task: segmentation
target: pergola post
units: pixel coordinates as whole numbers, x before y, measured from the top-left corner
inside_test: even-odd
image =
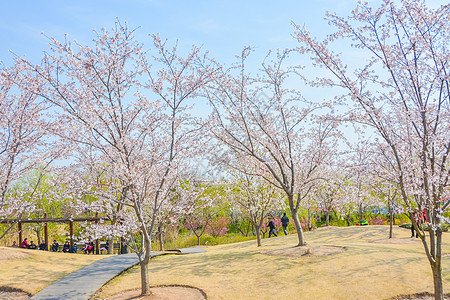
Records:
[[[69,229],[70,233],[70,248],[69,253],[73,253],[73,249],[74,243],[73,239],[74,235],[73,221],[70,221],[69,223],[70,231]]]
[[[21,247],[22,244],[21,244],[23,240],[22,229],[22,224],[19,220],[18,224],[19,238],[18,246]]]
[[[48,251],[49,247],[48,232],[48,222],[45,222],[44,225],[44,238],[45,246],[44,250],[47,251]],[[47,218],[47,213],[45,213],[44,216],[44,218]]]
[[[120,243],[120,254],[126,254],[128,253],[128,249],[124,238],[122,237],[121,236]]]

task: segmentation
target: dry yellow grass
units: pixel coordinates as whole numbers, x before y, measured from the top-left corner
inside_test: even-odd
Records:
[[[32,294],[36,293],[54,281],[70,273],[95,261],[106,257],[106,255],[90,255],[57,253],[44,251],[22,249],[18,248],[0,247],[0,286],[6,286],[20,289]]]
[[[305,233],[306,240],[311,245],[332,245],[346,247],[346,252],[331,256],[293,258],[264,255],[259,252],[284,248],[296,245],[296,236],[292,235],[263,240],[263,247],[257,248],[254,241],[208,247],[207,253],[190,255],[164,256],[152,260],[149,266],[151,285],[166,285],[177,284],[193,286],[204,290],[210,299],[385,299],[401,294],[408,294],[433,290],[431,271],[421,242],[409,240],[409,230],[395,228],[394,232],[396,240],[388,242],[384,240],[388,237],[388,226],[367,226],[363,227],[327,228]],[[128,289],[139,288],[140,280],[139,268],[134,268],[122,276],[118,277],[103,288],[98,297],[103,298]],[[446,255],[443,259],[444,292],[450,292],[450,257]],[[450,234],[444,234],[443,253],[450,253]]]

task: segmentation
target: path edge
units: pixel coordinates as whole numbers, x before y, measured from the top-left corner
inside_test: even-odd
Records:
[[[95,291],[93,295],[92,295],[87,299],[90,300],[99,299],[98,297],[98,293],[101,292],[102,288],[116,278],[126,272],[133,268],[139,264],[139,260],[136,264],[132,265],[125,269],[120,272],[114,276],[100,287],[100,288]],[[155,255],[154,257],[156,257]]]
[[[106,282],[90,296],[88,300],[95,300],[99,299],[98,295],[102,290],[102,288],[116,278],[122,275],[126,272],[137,266],[139,264],[139,260],[136,264],[132,265],[125,269],[120,272]],[[173,253],[167,252],[162,252],[155,251],[153,256],[151,256],[151,260],[152,259],[159,256],[170,255],[183,255],[190,254],[192,253],[186,253],[182,250],[191,248],[190,246],[189,248],[175,249],[171,249],[166,251],[173,251]],[[173,284],[169,285],[165,285],[153,286],[156,287],[169,287],[173,286],[173,287],[177,286],[193,288],[199,290],[205,298],[206,299],[207,299],[207,295],[203,290],[199,288],[186,285],[180,285]],[[199,248],[203,250],[204,251],[193,252],[192,254],[203,253],[207,252],[204,248]]]

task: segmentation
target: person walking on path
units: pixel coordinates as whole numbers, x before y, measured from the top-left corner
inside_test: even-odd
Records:
[[[269,231],[269,238],[270,238],[272,234],[277,237],[277,235],[275,229],[275,225],[272,218],[269,218],[269,221],[267,225],[268,226],[270,230]]]
[[[414,222],[416,224],[419,229],[421,226],[421,220],[422,218],[418,209],[417,207],[413,212],[412,214],[411,221],[411,238],[414,239],[414,235],[415,233],[415,238],[419,238],[418,231],[415,232]]]
[[[283,229],[285,235],[288,235],[287,228],[287,227],[289,224],[289,218],[287,217],[285,211],[283,214],[283,218],[282,216],[281,221]]]

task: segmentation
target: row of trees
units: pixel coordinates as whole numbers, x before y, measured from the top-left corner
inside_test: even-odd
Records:
[[[287,207],[286,199],[280,191],[260,178],[247,175],[243,176],[238,175],[234,180],[225,180],[218,184],[207,182],[194,183],[195,193],[188,199],[182,200],[186,205],[186,209],[178,212],[164,211],[165,219],[158,222],[152,238],[158,242],[159,250],[163,250],[167,238],[172,245],[177,242],[179,233],[183,235],[187,229],[197,238],[197,245],[205,234],[213,238],[222,236],[228,232],[241,233],[243,237],[256,236],[257,245],[261,247],[261,236],[265,237],[267,230],[267,220],[270,216],[278,221]],[[299,215],[303,231],[322,225],[355,225],[363,218],[384,220],[390,203],[383,194],[377,193],[383,186],[365,186],[364,189],[368,191],[366,196],[358,200],[358,186],[351,178],[330,178],[326,181],[320,181],[313,189],[309,198],[301,204]],[[92,191],[81,192],[79,203],[74,203],[74,197],[64,189],[67,184],[55,183],[56,173],[53,178],[33,172],[28,176],[26,181],[20,181],[10,193],[25,195],[31,183],[37,180],[41,181],[35,194],[41,195],[38,200],[27,198],[27,202],[35,206],[34,210],[23,215],[25,219],[46,217],[57,218],[101,216],[105,219],[100,223],[83,223],[75,227],[75,239],[78,240],[108,237],[112,246],[114,236],[108,233],[109,226],[118,220],[114,213],[99,210],[91,211],[89,203],[98,199]],[[36,239],[40,242],[43,232],[43,224],[22,227],[26,231],[30,230],[36,234]],[[395,210],[390,211],[399,213],[403,211],[400,207],[398,196],[393,203]],[[182,190],[175,197],[185,197],[187,193]],[[52,196],[56,193],[65,193],[64,198]],[[191,188],[191,184],[185,182],[182,189]],[[17,232],[12,231],[10,237]],[[113,247],[108,251],[112,254]],[[392,194],[396,190],[390,190]],[[353,197],[353,201],[348,200]]]
[[[419,1],[402,1],[400,8],[385,0],[378,10],[361,3],[347,19],[329,13],[327,18],[336,31],[322,41],[315,40],[305,27],[294,25],[299,48],[268,53],[257,74],[252,76],[247,61],[253,49],[245,48],[232,66],[226,67],[195,46],[185,53],[156,36],[152,37],[153,49],[147,51],[128,28],[117,22],[114,29],[97,32],[92,46],[49,38],[50,49],[38,65],[17,56],[15,66],[3,68],[0,74],[0,121],[1,128],[0,215],[19,218],[33,209],[33,201],[23,201],[42,197],[37,193],[40,180],[24,189],[16,189],[17,180],[31,170],[39,170],[41,176],[51,169],[55,191],[49,199],[64,202],[73,214],[92,212],[107,216],[111,221],[90,231],[94,236],[123,237],[138,255],[141,268],[142,294],[150,294],[148,266],[153,239],[182,215],[188,215],[229,194],[248,215],[258,236],[264,217],[278,201],[286,200],[297,232],[299,246],[306,244],[298,214],[301,204],[313,206],[312,199],[320,198],[325,209],[340,205],[342,210],[363,209],[364,201],[374,191],[366,186],[376,185],[391,211],[399,197],[407,213],[417,208],[426,210],[428,229],[417,228],[433,272],[436,299],[443,299],[441,263],[442,226],[448,206],[450,103],[448,64],[449,5],[432,11]],[[192,169],[192,162],[205,157],[238,178],[232,188],[218,193],[208,193]],[[342,89],[342,96],[329,101],[304,99],[292,80],[293,76],[315,88],[322,86]],[[351,122],[357,132],[370,131],[375,137],[344,152],[342,122]],[[291,56],[304,55],[313,58],[313,64],[329,71],[323,78],[307,79],[301,68],[288,62]],[[367,52],[367,60],[345,62],[342,56],[333,52],[333,44],[342,39],[351,43],[358,51]],[[352,171],[350,177],[341,171],[342,160]],[[197,112],[208,106],[209,116],[201,119]]]

